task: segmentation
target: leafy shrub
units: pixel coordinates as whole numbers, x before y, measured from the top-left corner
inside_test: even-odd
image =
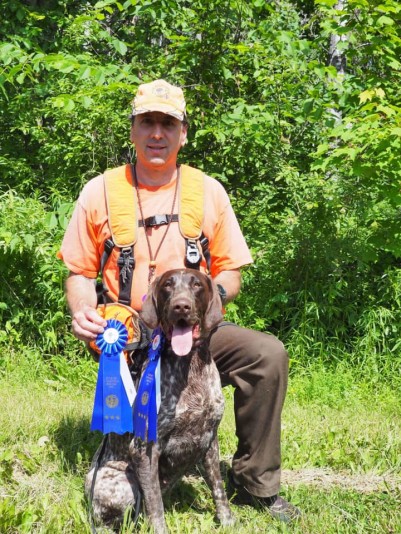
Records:
[[[2,327],[0,331],[0,343],[18,346],[22,344],[37,342],[44,351],[59,351],[64,344],[64,337],[68,320],[66,316],[63,292],[63,282],[65,270],[60,261],[56,259],[56,252],[71,209],[71,204],[60,204],[55,211],[47,212],[43,203],[38,199],[21,197],[10,190],[0,196],[0,277],[2,282],[0,286],[0,317]]]

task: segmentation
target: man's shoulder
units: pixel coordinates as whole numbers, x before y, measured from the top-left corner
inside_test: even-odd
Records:
[[[210,176],[206,174],[204,174],[205,184],[206,188],[206,192],[210,192],[213,196],[217,196],[223,199],[228,199],[228,195],[222,183],[216,178]]]
[[[85,197],[88,195],[96,194],[96,195],[100,193],[104,190],[103,183],[104,177],[103,173],[98,175],[90,179],[89,180],[84,186],[81,193],[81,197]]]
[[[128,163],[120,166],[112,168],[107,169],[102,173],[90,179],[85,185],[83,189],[87,189],[98,188],[100,184],[103,184],[105,175],[118,176],[122,175],[123,177],[127,173]]]
[[[105,204],[104,177],[102,173],[90,179],[82,189],[78,199],[78,203],[85,211],[90,212],[94,210],[96,211],[98,206]]]
[[[225,189],[221,182],[220,182],[218,178],[213,177],[208,174],[204,170],[191,165],[185,165],[186,168],[197,172],[201,172],[202,173],[207,187],[213,189],[217,191],[225,192]]]

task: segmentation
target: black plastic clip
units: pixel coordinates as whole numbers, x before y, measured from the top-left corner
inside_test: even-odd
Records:
[[[130,247],[121,249],[120,255],[117,261],[117,265],[118,265],[120,269],[120,273],[121,281],[125,284],[129,275],[133,270],[135,265],[135,261],[132,254],[132,248]]]

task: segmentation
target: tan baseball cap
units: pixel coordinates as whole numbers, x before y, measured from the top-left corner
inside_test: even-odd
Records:
[[[148,112],[157,111],[170,115],[182,121],[186,118],[186,107],[184,95],[181,88],[174,86],[164,80],[160,79],[152,82],[140,85],[136,95],[132,103],[132,116],[134,116]]]

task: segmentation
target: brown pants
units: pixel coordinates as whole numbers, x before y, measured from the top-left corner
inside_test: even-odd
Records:
[[[218,368],[223,385],[231,385],[235,387],[234,406],[238,446],[233,458],[232,466],[235,478],[252,494],[259,497],[268,497],[278,493],[280,486],[281,464],[280,436],[281,432],[281,414],[287,388],[288,374],[288,356],[282,343],[274,336],[243,328],[230,323],[222,323],[212,335],[210,347]]]

